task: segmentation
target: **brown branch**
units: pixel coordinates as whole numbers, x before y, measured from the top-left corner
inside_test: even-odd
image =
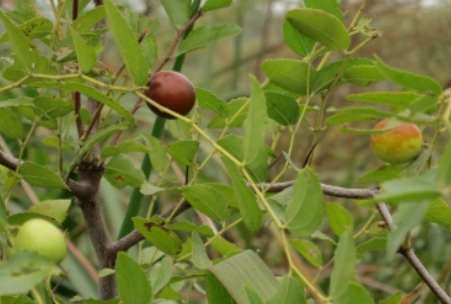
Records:
[[[2,151],[0,151],[0,165],[2,165],[7,168],[13,171],[16,171],[19,164],[19,160],[7,154]]]
[[[367,199],[371,198],[378,193],[378,188],[362,189],[345,188],[341,187],[333,186],[325,184],[321,184],[322,191],[326,195],[334,197],[346,198],[357,199]],[[294,181],[287,181],[273,184],[271,187],[269,183],[265,183],[259,187],[261,190],[266,189],[268,193],[275,193],[280,192],[294,185]]]

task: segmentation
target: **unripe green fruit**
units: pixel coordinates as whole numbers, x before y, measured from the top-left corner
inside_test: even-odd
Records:
[[[422,134],[420,129],[415,124],[409,123],[401,122],[392,129],[385,132],[371,135],[370,140],[372,151],[383,161],[392,164],[402,164],[410,161],[417,157],[421,151],[422,145]],[[380,130],[385,128],[392,120],[386,119],[378,123],[373,130]]]
[[[48,221],[38,218],[29,220],[23,224],[20,228],[16,238],[16,248],[18,249],[36,252],[42,256],[57,263],[61,262],[65,258],[67,251],[64,235],[60,229]]]
[[[152,76],[149,80],[148,85],[148,90],[144,92],[147,97],[153,100],[162,106],[167,108],[183,116],[187,115],[190,112],[194,105],[196,100],[194,88],[192,84],[187,77],[180,73],[172,71],[161,71]],[[148,107],[156,114],[167,119],[175,119],[175,117],[156,108],[147,102]]]

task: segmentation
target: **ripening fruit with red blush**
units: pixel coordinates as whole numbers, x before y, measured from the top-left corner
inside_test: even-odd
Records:
[[[145,95],[159,104],[183,116],[187,115],[194,106],[196,98],[193,85],[187,77],[180,73],[172,71],[160,71],[151,77],[148,82],[148,88],[145,92]],[[175,119],[177,118],[156,108],[149,103],[147,103],[148,107],[156,114],[167,119]]]
[[[422,145],[422,134],[420,129],[415,124],[403,122],[399,122],[394,128],[382,133],[372,134],[370,138],[371,148],[378,158],[387,163],[394,164],[401,164],[406,163],[416,158],[421,151]],[[374,130],[383,130],[391,121],[390,119],[384,119],[375,125]]]

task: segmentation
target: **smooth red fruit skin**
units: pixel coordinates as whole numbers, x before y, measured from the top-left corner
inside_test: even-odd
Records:
[[[161,105],[183,116],[187,115],[194,106],[196,98],[193,85],[187,77],[180,73],[172,71],[162,71],[157,73],[149,79],[148,85],[149,89],[144,94],[149,98]],[[147,102],[148,107],[156,114],[167,119],[176,119],[176,117],[161,111]]]
[[[387,131],[387,132],[371,135],[370,140],[372,150],[382,161],[393,164],[402,164],[410,161],[417,157],[421,151],[422,145],[422,134],[420,129],[414,124],[401,122],[392,129]],[[392,120],[386,119],[377,123],[373,130],[380,130],[385,128]]]

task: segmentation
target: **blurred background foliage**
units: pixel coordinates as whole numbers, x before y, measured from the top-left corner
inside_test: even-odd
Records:
[[[262,83],[265,79],[259,65],[267,58],[298,58],[284,43],[282,32],[283,15],[290,9],[303,6],[303,0],[235,0],[231,8],[208,14],[197,25],[235,22],[243,28],[242,35],[224,40],[213,46],[191,53],[187,56],[183,71],[195,85],[209,90],[227,100],[249,94],[249,73],[255,74]],[[372,58],[376,53],[388,64],[394,67],[428,75],[436,79],[446,87],[451,85],[451,0],[365,0],[363,12],[368,18],[374,18],[372,25],[382,32],[382,36],[358,52],[358,56]],[[370,151],[368,137],[344,133],[340,127],[331,127],[321,134],[313,165],[322,182],[334,185],[353,187],[369,187],[374,185],[358,181],[363,173],[382,165]],[[397,262],[384,263],[384,251],[365,254],[356,270],[358,280],[368,288],[379,299],[397,291],[411,292],[420,280],[410,266],[399,257]],[[451,264],[451,238],[449,232],[434,224],[428,224],[412,231],[416,251],[435,278],[446,280]],[[85,227],[78,209],[73,207],[65,225],[70,232],[70,238],[77,247],[88,259],[84,266],[71,255],[63,264],[69,279],[83,296],[95,296],[94,278],[95,274],[89,264],[94,260],[94,254],[85,233]],[[255,248],[276,274],[282,275],[286,269],[281,248],[269,228],[264,228],[255,236],[249,234],[243,226],[227,233],[226,238],[240,247]],[[161,58],[176,33],[167,20],[159,1],[153,0],[117,0],[134,11],[162,21],[161,26],[157,33],[158,52]],[[101,185],[106,218],[113,238],[117,236],[131,190],[118,191],[105,181]],[[392,90],[390,84],[382,82],[366,88],[344,85],[335,89],[328,105],[330,109],[339,109],[353,104],[345,99],[347,95],[365,91]],[[40,142],[46,135],[46,129],[38,129],[38,136],[26,151],[28,159],[44,164],[51,161],[45,147]],[[313,132],[305,127],[298,135],[296,153],[292,156],[301,167],[312,144]],[[327,198],[341,203],[355,216],[355,227],[361,226],[373,211],[358,206],[354,201]],[[108,70],[115,71],[120,67],[119,54],[108,35],[103,60]],[[32,193],[15,189],[12,211],[24,210],[30,206]],[[146,128],[150,134],[154,115],[145,108],[139,110],[136,117],[141,129]],[[348,22],[362,5],[362,1],[341,0],[342,9],[347,13]],[[204,170],[205,179],[221,181],[227,180],[225,175],[214,167]],[[171,194],[162,196],[156,210],[166,209],[177,201],[178,195]],[[329,242],[318,239],[317,244],[322,249],[324,261],[328,261],[332,254],[333,247]],[[40,200],[60,198],[62,193],[37,189]],[[48,1],[37,0],[36,5],[42,14],[52,18]],[[177,136],[176,122],[169,122],[166,140],[171,143]],[[16,6],[15,0],[0,0],[0,9],[7,10]],[[196,222],[200,221],[196,213],[190,210],[183,217]],[[0,142],[1,148],[18,149],[17,145],[10,142]],[[0,57],[8,54],[9,48],[7,44],[0,44]],[[177,169],[166,183],[177,183]],[[282,138],[276,152],[283,151],[287,145]],[[130,108],[134,101],[124,98],[124,105]],[[276,164],[269,174],[277,174],[280,168]],[[294,177],[291,170],[283,179],[288,180]],[[324,222],[322,232],[329,232],[328,224]],[[138,156],[135,160],[138,167],[141,160]],[[432,297],[423,303],[433,303]],[[154,174],[153,179],[158,180],[158,174]],[[428,139],[428,129],[424,138]],[[152,253],[145,250],[144,255]],[[368,126],[372,122],[363,122]]]

